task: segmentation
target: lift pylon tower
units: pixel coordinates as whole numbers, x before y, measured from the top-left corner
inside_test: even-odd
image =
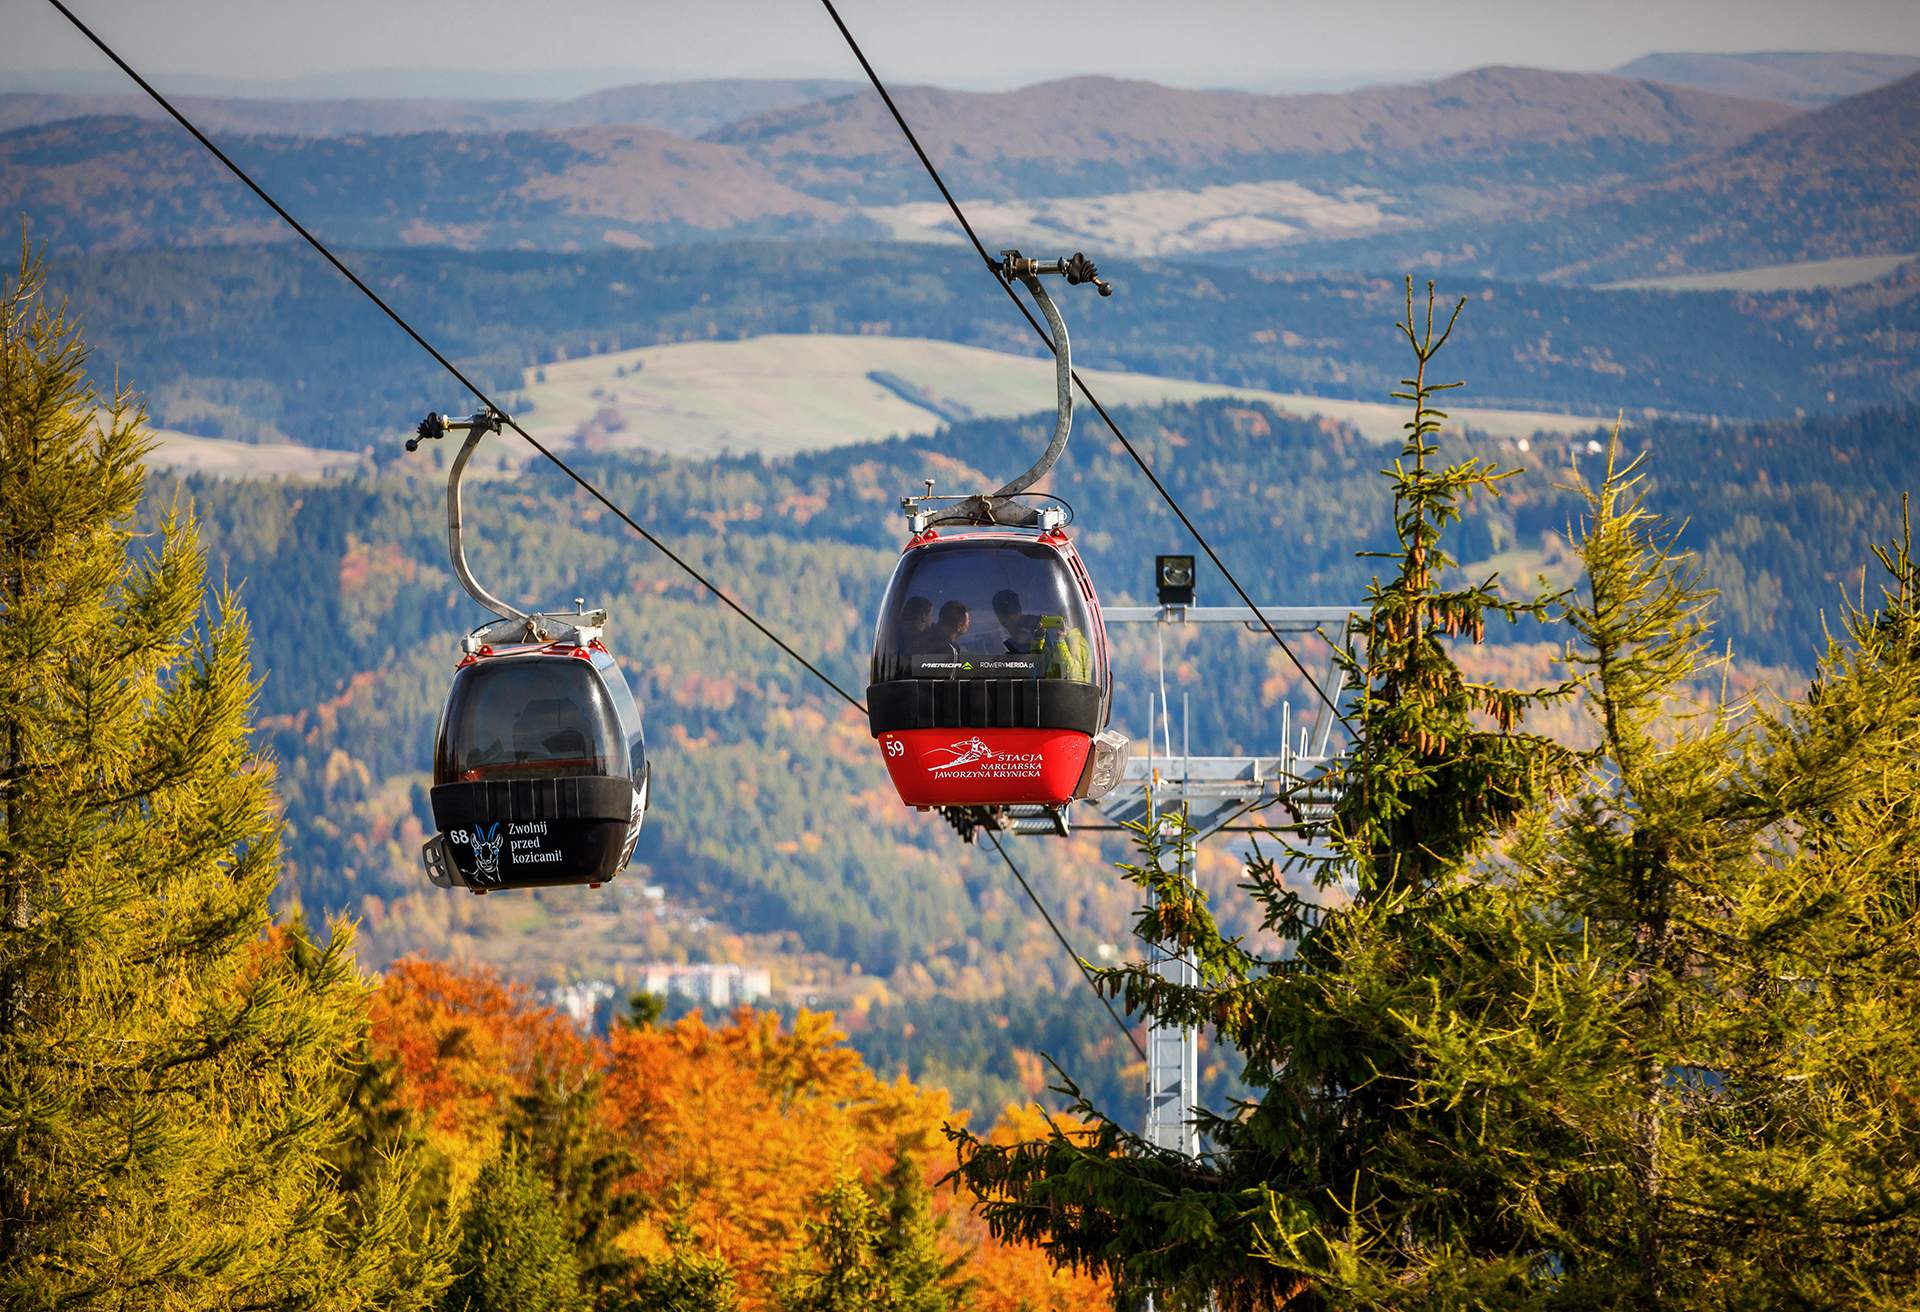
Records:
[[[1333,714],[1318,715],[1316,725],[1295,728],[1290,704],[1282,704],[1282,740],[1276,753],[1252,756],[1192,756],[1183,694],[1182,751],[1173,751],[1162,642],[1161,679],[1149,717],[1145,754],[1130,757],[1121,783],[1093,805],[1101,815],[1099,823],[1076,822],[1080,829],[1111,831],[1142,824],[1168,838],[1185,875],[1191,855],[1204,840],[1223,832],[1285,832],[1327,812],[1334,800],[1323,781],[1331,761]],[[1148,1100],[1145,1136],[1152,1144],[1195,1157],[1199,1145],[1189,1111],[1199,1103],[1196,1033],[1191,1029],[1157,1023],[1150,1028],[1147,1049]],[[1191,606],[1191,587],[1168,589],[1168,560],[1188,560],[1186,579],[1192,579],[1190,558],[1160,558],[1161,606],[1107,608],[1106,624],[1154,624],[1160,640],[1171,624],[1238,625],[1263,633],[1266,627],[1249,607]],[[1342,671],[1333,653],[1344,647],[1357,611],[1348,607],[1261,607],[1260,615],[1282,636],[1324,636],[1330,644],[1327,670],[1315,683],[1326,705],[1337,706],[1343,689]],[[1149,961],[1166,981],[1189,986],[1198,982],[1195,964],[1160,943],[1148,944]],[[1175,841],[1182,813],[1190,831],[1183,841]],[[1258,823],[1246,820],[1254,808],[1268,808]],[[1273,803],[1286,804],[1281,814],[1272,813]]]
[[[942,808],[942,814],[967,843],[982,830],[1028,835],[1067,835],[1070,827],[1111,832],[1147,820],[1151,792],[1167,810],[1185,808],[1197,843],[1219,832],[1270,832],[1290,827],[1281,823],[1240,824],[1247,812],[1284,796],[1306,806],[1324,806],[1330,799],[1320,796],[1309,781],[1326,767],[1335,716],[1325,714],[1314,727],[1294,727],[1290,704],[1282,704],[1282,731],[1277,753],[1253,757],[1201,756],[1173,752],[1168,731],[1161,748],[1154,748],[1152,725],[1168,720],[1163,676],[1148,730],[1147,754],[1128,757],[1121,782],[1100,800],[1088,803],[1102,818],[1089,824],[1065,808],[1014,805],[1000,808]],[[1249,607],[1217,607],[1165,602],[1159,606],[1103,608],[1105,625],[1127,624],[1237,626],[1263,634],[1269,625],[1283,637],[1323,636],[1333,645],[1344,644],[1356,611],[1351,607],[1263,606],[1258,615]],[[1342,673],[1330,653],[1326,668],[1315,680],[1317,700],[1338,704]]]

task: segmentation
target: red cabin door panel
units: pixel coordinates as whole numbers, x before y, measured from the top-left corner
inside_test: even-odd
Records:
[[[879,735],[882,754],[903,803],[918,806],[1058,805],[1070,801],[1085,767],[1091,740],[1086,734],[1071,730],[1018,728],[991,729],[923,729],[891,731]]]

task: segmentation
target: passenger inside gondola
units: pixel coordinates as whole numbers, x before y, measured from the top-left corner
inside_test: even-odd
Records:
[[[964,653],[963,642],[971,627],[971,611],[967,605],[957,600],[950,600],[941,607],[938,625],[935,630],[936,641],[930,650],[936,653],[944,653],[957,657]]]
[[[1062,616],[1048,615],[1039,619],[1040,642],[1037,648],[1044,656],[1042,677],[1093,683],[1092,652],[1085,633],[1076,627],[1067,625]]]
[[[877,625],[874,681],[925,678],[1053,678],[1099,684],[1105,676],[1094,668],[1092,612],[1076,581],[1048,546],[1018,541],[985,543],[963,539],[930,543],[904,556]],[[1006,657],[1038,658],[1010,661]]]
[[[931,600],[924,596],[916,595],[908,598],[902,607],[900,625],[902,647],[909,653],[919,654],[931,651],[935,640],[933,633],[934,608]]]
[[[1003,648],[1009,654],[1029,654],[1039,650],[1039,618],[1025,612],[1019,594],[1011,589],[1003,589],[995,594],[992,600],[993,610],[1004,634]]]

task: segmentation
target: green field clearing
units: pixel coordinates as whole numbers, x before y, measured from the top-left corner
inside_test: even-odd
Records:
[[[1336,237],[1374,230],[1392,222],[1391,197],[1373,188],[1346,187],[1337,194],[1322,193],[1292,181],[1265,181],[1179,189],[1167,188],[1088,196],[1042,197],[1026,202],[986,201],[973,204],[973,222],[1027,245],[1087,246],[1116,255],[1163,256],[1267,246],[1304,236]],[[867,208],[869,217],[886,224],[895,240],[958,242],[962,237],[945,206],[937,201]]]
[[[781,454],[935,431],[950,417],[1009,417],[1046,410],[1053,404],[1051,362],[929,339],[819,334],[766,336],[738,341],[681,343],[635,349],[551,364],[526,372],[521,413],[536,432],[598,449],[644,449],[693,458],[748,451]],[[1345,420],[1377,440],[1397,439],[1406,415],[1399,404],[1332,399],[1129,373],[1082,370],[1085,379],[1108,405],[1179,402],[1226,396],[1265,402],[1281,410]],[[1500,436],[1585,431],[1603,420],[1538,411],[1461,408],[1451,411],[1455,421]]]
[[[1717,291],[1743,291],[1757,293],[1841,288],[1874,282],[1919,257],[1920,253],[1911,252],[1903,254],[1853,257],[1801,262],[1725,272],[1630,280],[1601,285],[1596,290]]]
[[[365,458],[360,453],[319,449],[297,444],[250,443],[232,439],[205,437],[165,428],[150,428],[155,443],[147,458],[148,465],[181,473],[226,478],[320,477],[356,466]]]

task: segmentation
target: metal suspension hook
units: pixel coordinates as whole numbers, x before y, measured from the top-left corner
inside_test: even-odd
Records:
[[[407,451],[415,451],[423,440],[438,440],[450,432],[465,431],[467,435],[449,470],[447,502],[448,548],[456,576],[468,594],[483,606],[503,619],[527,621],[530,617],[497,597],[478,582],[472,574],[465,555],[462,537],[463,514],[462,481],[470,457],[487,433],[499,433],[508,416],[490,408],[461,421],[441,414],[430,414],[419,424],[416,435],[406,441]]]
[[[1067,259],[1037,260],[1022,256],[1017,250],[1004,251],[997,270],[1003,279],[1022,281],[1044,314],[1053,340],[1056,365],[1056,422],[1052,439],[1038,461],[1024,473],[990,495],[994,499],[1011,497],[1028,489],[1046,475],[1064,451],[1071,431],[1073,375],[1069,334],[1059,310],[1041,282],[1041,275],[1063,275],[1071,286],[1091,282],[1103,297],[1111,296],[1113,288],[1098,277],[1095,264],[1080,252]]]

